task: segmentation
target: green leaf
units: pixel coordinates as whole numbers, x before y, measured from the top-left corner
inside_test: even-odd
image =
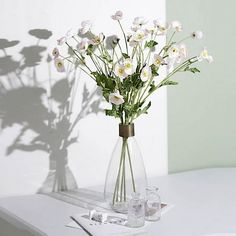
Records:
[[[122,53],[122,54],[125,59],[130,58],[128,54],[124,53]]]
[[[188,71],[194,73],[199,73],[200,71],[198,68],[194,67],[195,68],[190,68],[188,65],[184,70],[184,71]]]
[[[105,114],[108,116],[114,116],[116,118],[120,117],[119,111],[119,107],[115,105],[112,105],[112,109],[111,110],[105,109]]]
[[[154,83],[154,81],[151,85],[150,83],[150,88],[148,92],[151,93],[156,90],[157,87]]]
[[[149,102],[143,109],[139,109],[137,113],[137,117],[141,115],[142,114],[147,114],[148,112],[147,113],[148,110],[151,106],[151,101],[149,101]]]
[[[177,85],[178,83],[179,82],[169,80],[165,81],[165,82],[161,84],[161,86],[172,85]]]
[[[146,47],[150,48],[154,48],[158,43],[156,41],[152,40],[151,40],[147,42],[146,40],[145,45],[145,49]]]
[[[156,67],[153,63],[151,66],[152,75],[154,76],[158,76],[159,75],[158,72],[158,67]]]
[[[89,56],[92,55],[92,54],[94,50],[94,46],[91,44],[90,44],[87,49],[86,51],[88,56],[89,54]]]
[[[107,77],[105,74],[101,74],[97,72],[93,72],[91,73],[96,79],[96,81],[98,86],[103,88],[103,90],[105,89],[107,91],[113,92],[116,86],[116,82],[115,78],[111,77]]]

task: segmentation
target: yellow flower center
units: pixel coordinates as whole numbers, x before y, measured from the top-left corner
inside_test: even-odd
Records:
[[[161,61],[158,57],[156,60],[156,64],[161,64]]]
[[[131,68],[131,64],[129,63],[128,63],[124,66],[128,69]]]
[[[124,74],[124,69],[123,68],[119,68],[118,71],[118,72],[120,75]]]

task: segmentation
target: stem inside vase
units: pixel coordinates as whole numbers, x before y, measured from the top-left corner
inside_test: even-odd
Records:
[[[114,205],[119,202],[125,202],[127,201],[126,188],[126,175],[127,171],[130,175],[132,180],[132,188],[133,192],[136,192],[135,182],[132,164],[132,154],[130,151],[129,143],[128,140],[129,138],[122,137],[122,146],[121,150],[119,166],[117,175],[116,180],[116,182],[113,194],[113,202],[112,200],[113,205]]]

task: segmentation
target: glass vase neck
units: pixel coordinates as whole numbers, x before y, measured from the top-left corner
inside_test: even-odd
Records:
[[[135,136],[134,125],[133,123],[129,124],[119,124],[119,136],[125,138],[127,138]]]

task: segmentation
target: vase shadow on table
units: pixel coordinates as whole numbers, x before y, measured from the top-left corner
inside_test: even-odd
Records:
[[[83,85],[82,99],[80,112],[75,113],[73,109],[74,101],[70,96],[75,96],[78,86],[82,86],[77,80],[77,77],[72,67],[68,71],[65,78],[54,80],[51,75],[51,69],[53,61],[47,51],[47,47],[40,45],[41,41],[47,40],[52,36],[52,32],[46,29],[31,29],[28,33],[36,38],[36,45],[25,46],[19,49],[20,40],[16,40],[0,39],[0,71],[0,124],[2,130],[16,125],[19,129],[18,133],[7,147],[6,152],[6,156],[10,156],[14,151],[32,152],[39,151],[46,152],[49,156],[49,168],[47,177],[38,190],[39,193],[68,190],[77,188],[77,183],[68,165],[68,148],[78,141],[78,128],[77,126],[80,121],[91,114],[97,114],[103,110],[100,107],[101,99],[101,95],[99,91],[94,88],[92,91],[87,89],[86,85]],[[43,64],[48,69],[45,78],[40,77],[38,72]],[[22,58],[16,59],[8,52],[8,48],[15,49]]]

